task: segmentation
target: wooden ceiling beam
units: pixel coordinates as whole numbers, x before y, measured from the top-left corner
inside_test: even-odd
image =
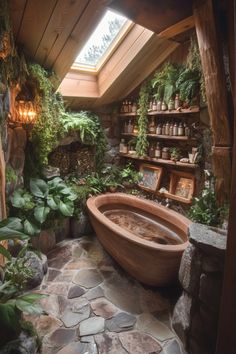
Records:
[[[194,15],[189,17],[171,26],[158,34],[159,37],[161,38],[170,39],[191,29],[195,27]]]

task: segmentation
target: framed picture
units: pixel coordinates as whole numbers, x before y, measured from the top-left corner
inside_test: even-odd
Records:
[[[193,174],[182,172],[177,171],[173,171],[171,172],[169,193],[173,196],[173,199],[178,200],[184,202],[191,202],[194,193],[195,187],[195,178]]]
[[[140,173],[142,174],[142,178],[140,182],[139,183],[139,187],[145,190],[155,192],[159,187],[163,170],[161,167],[156,167],[152,165],[146,164],[142,164],[140,167]]]

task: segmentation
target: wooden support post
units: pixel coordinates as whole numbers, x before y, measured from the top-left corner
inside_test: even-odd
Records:
[[[2,145],[1,136],[0,137],[0,220],[5,219],[6,217],[6,210],[5,191],[5,163],[4,154],[2,149]],[[0,265],[3,265],[4,263],[4,258],[1,254],[0,256]],[[1,244],[5,247],[7,247],[7,242],[5,241],[4,240]]]
[[[219,319],[217,347],[216,354],[235,354],[236,317],[236,219],[235,215],[236,205],[236,129],[236,71],[232,70],[231,73],[231,80],[233,88],[234,106],[234,134],[233,155],[232,176],[232,180],[230,202],[230,208],[229,223],[226,254],[224,272],[223,292],[222,293],[220,315]],[[231,68],[234,69],[236,57],[236,0],[229,0],[227,4],[229,6],[228,10],[229,40],[230,50],[231,54],[230,59],[230,64]]]
[[[193,10],[198,41],[205,83],[208,108],[210,118],[213,137],[213,171],[216,178],[216,192],[219,203],[222,203],[229,200],[230,188],[231,164],[230,154],[231,142],[232,139],[230,129],[228,115],[228,111],[227,94],[223,64],[217,32],[212,0],[195,0]]]

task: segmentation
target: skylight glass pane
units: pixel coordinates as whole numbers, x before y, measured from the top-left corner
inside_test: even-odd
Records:
[[[75,61],[76,64],[86,65],[95,67],[111,45],[123,27],[127,20],[126,18],[111,11],[107,10],[104,16],[94,31],[85,45],[82,49]]]

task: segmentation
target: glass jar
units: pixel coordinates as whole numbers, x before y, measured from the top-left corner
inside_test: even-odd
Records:
[[[132,105],[132,113],[135,113],[136,115],[137,111],[137,104],[134,102]]]
[[[184,134],[184,128],[182,123],[180,121],[178,128],[178,136],[183,136]]]
[[[156,129],[156,134],[158,135],[162,135],[162,128],[161,124],[158,124],[157,128]]]
[[[162,159],[164,159],[169,160],[170,158],[170,151],[168,147],[164,147],[162,150]]]
[[[177,136],[178,134],[178,127],[177,123],[174,123],[173,130],[173,136]]]
[[[169,111],[174,110],[175,104],[174,100],[172,99],[170,99],[168,103],[168,109]]]

